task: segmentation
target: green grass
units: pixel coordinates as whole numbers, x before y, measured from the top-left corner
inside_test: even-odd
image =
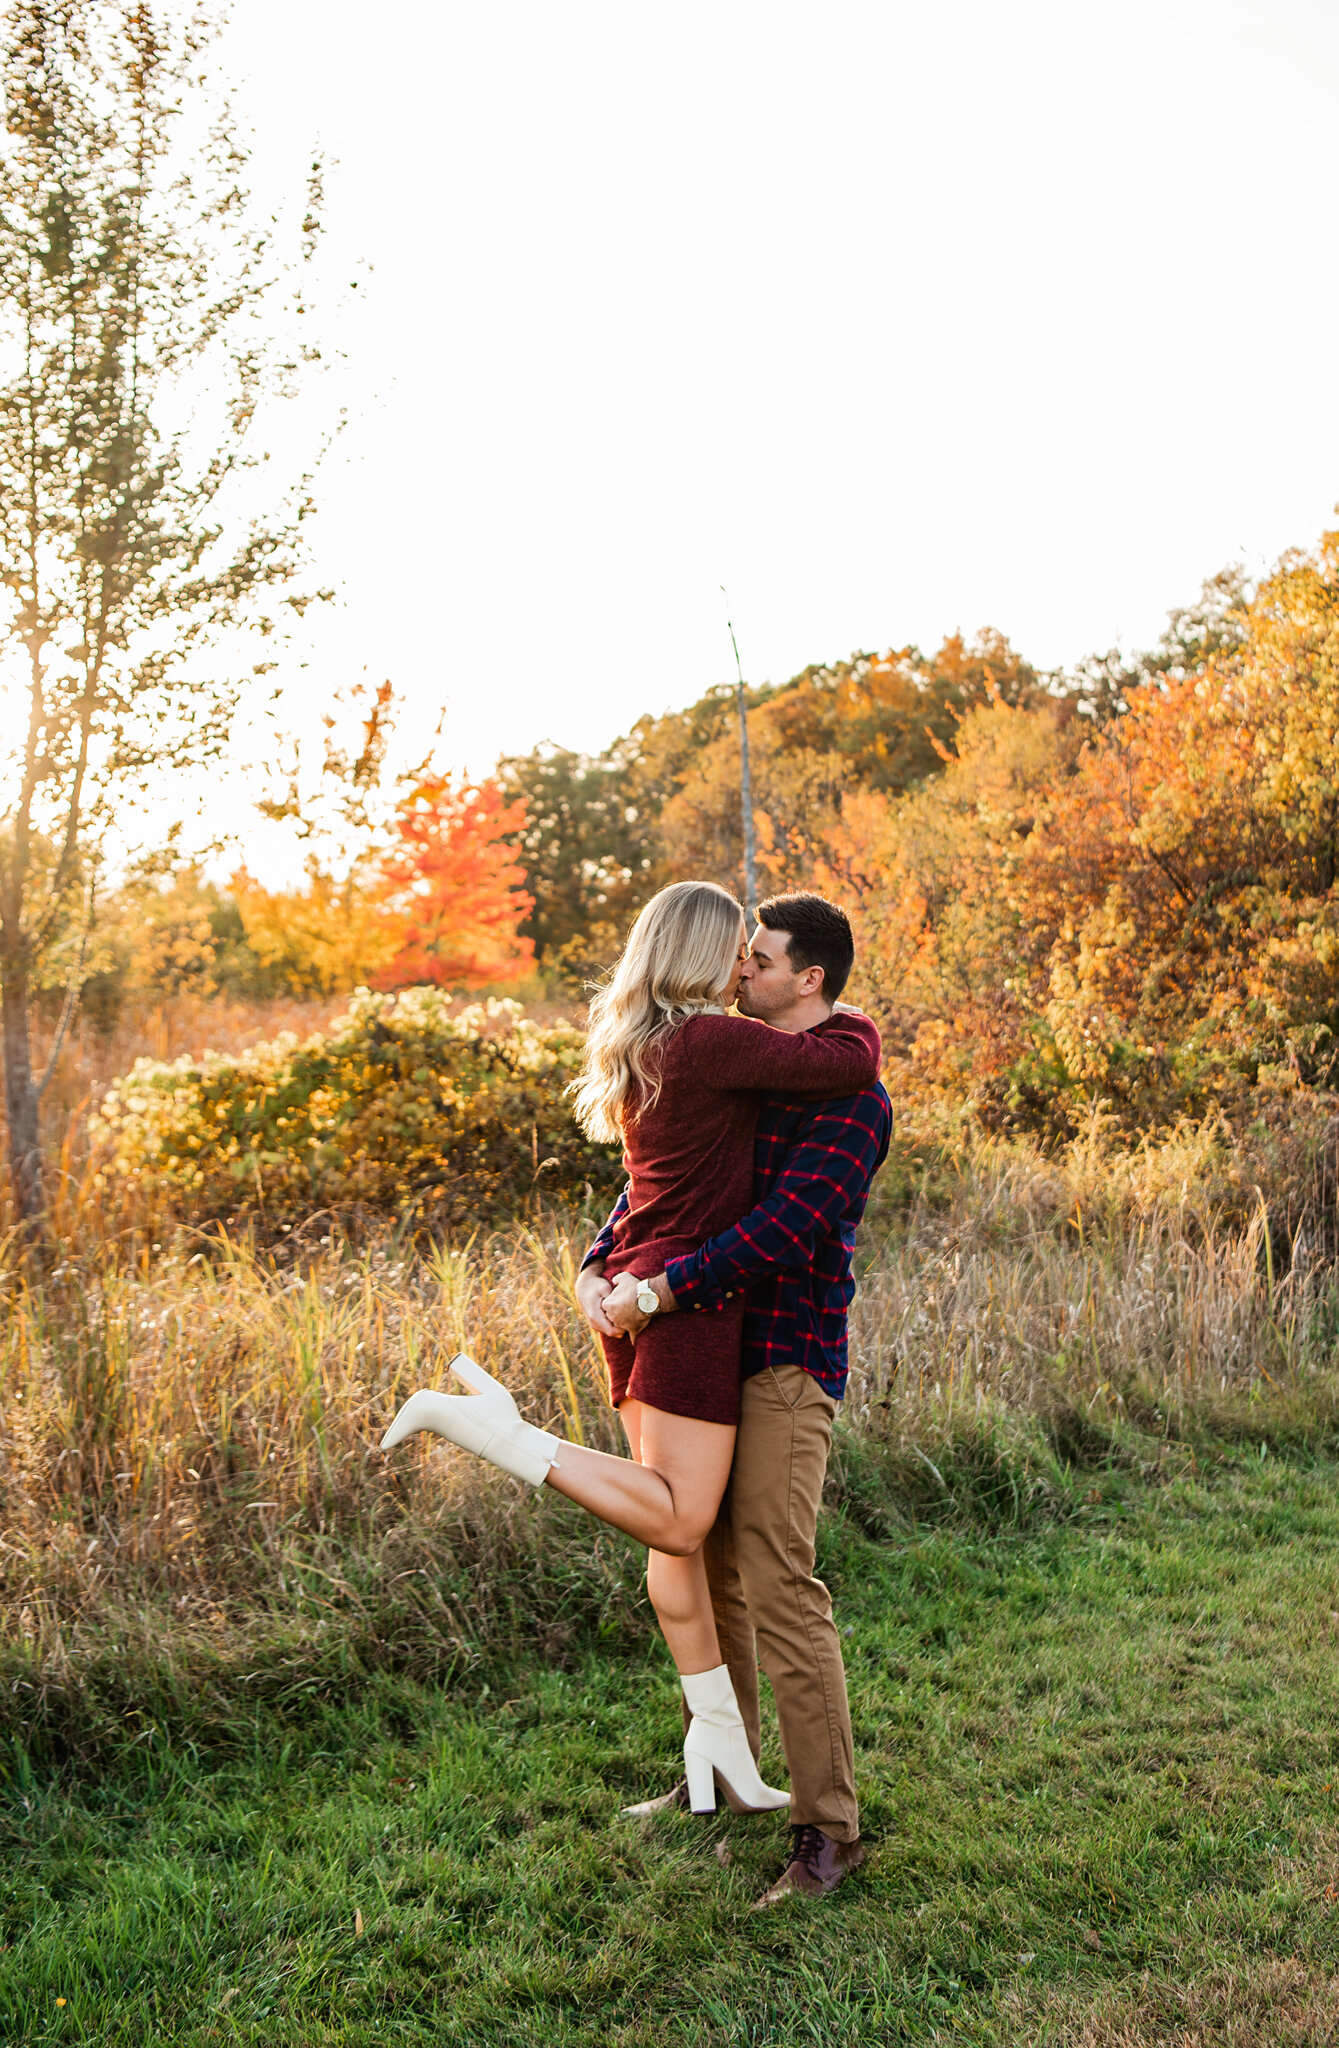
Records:
[[[4,1790],[0,2036],[5,2042],[351,2044],[722,2044],[862,2043],[1307,2044],[1339,2039],[1339,1714],[1339,1466],[1237,1451],[1161,1487],[1099,1472],[1077,1516],[1005,1535],[942,1526],[872,1539],[850,1519],[828,1523],[825,1562],[846,1634],[865,1824],[874,1855],[865,1872],[829,1901],[753,1916],[749,1904],[778,1870],[785,1830],[773,1819],[627,1823],[617,1806],[670,1782],[679,1722],[664,1654],[584,1652],[570,1670],[497,1668],[450,1697],[380,1674],[352,1707],[311,1705],[297,1724],[257,1717],[253,1753],[211,1758],[161,1737],[141,1740],[109,1775],[49,1778],[15,1761]]]

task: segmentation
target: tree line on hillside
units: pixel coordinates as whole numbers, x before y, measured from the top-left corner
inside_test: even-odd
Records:
[[[836,833],[844,804],[855,790],[893,801],[945,771],[966,714],[995,703],[1049,714],[1058,706],[1098,728],[1126,710],[1129,693],[1148,681],[1192,672],[1236,643],[1245,584],[1241,571],[1228,570],[1209,580],[1195,605],[1174,611],[1160,644],[1145,654],[1093,656],[1071,676],[1040,673],[997,630],[985,629],[970,643],[956,632],[930,657],[912,645],[807,668],[788,681],[747,691],[760,886],[768,891],[801,885]],[[607,964],[639,903],[667,881],[698,875],[740,888],[743,861],[736,696],[724,683],[681,711],[644,717],[600,755],[579,754],[551,741],[498,763],[502,788],[526,804],[526,825],[513,836],[537,906],[522,926],[542,965],[584,975]]]
[[[848,904],[860,936],[859,996],[879,1015],[902,1086],[968,1103],[986,1123],[1071,1132],[1096,1103],[1130,1128],[1328,1085],[1339,1014],[1331,965],[1330,745],[1339,720],[1334,674],[1339,588],[1333,534],[1291,556],[1253,592],[1235,569],[1215,576],[1145,655],[1092,657],[1070,675],[1041,674],[998,632],[950,636],[932,656],[910,646],[819,666],[747,693],[760,887],[820,886]],[[380,776],[393,705],[386,685],[366,718],[361,749],[326,759],[363,841],[339,873],[314,858],[300,888],[267,889],[242,870],[226,888],[189,869],[137,878],[110,907],[102,942],[111,964],[88,990],[93,1009],[128,986],[222,986],[243,994],[319,992],[423,983],[577,997],[611,962],[641,901],[666,881],[697,874],[740,887],[739,743],[733,691],[714,689],[684,710],[642,719],[597,757],[549,743],[499,761],[495,775],[472,787],[420,767],[402,788],[378,839],[360,794]]]
[[[1071,1133],[1095,1106],[1130,1130],[1216,1109],[1237,1118],[1331,1086],[1339,1027],[1339,536],[1329,533],[1251,589],[1236,570],[1215,576],[1145,655],[1094,657],[1066,676],[1039,673],[997,632],[951,637],[930,657],[911,646],[818,667],[747,693],[761,888],[821,887],[848,904],[860,938],[859,996],[878,1014],[901,1086],[965,1104],[988,1125]],[[191,987],[260,996],[429,985],[576,999],[614,958],[638,905],[666,881],[698,873],[740,888],[739,743],[733,691],[712,690],[684,710],[642,719],[597,757],[544,743],[474,785],[423,765],[388,788],[383,757],[395,705],[385,685],[365,717],[360,747],[326,756],[348,825],[341,864],[311,856],[300,886],[269,888],[241,868],[227,885],[165,859],[132,877],[101,906],[85,1000],[94,1022],[134,993]],[[271,816],[291,815],[296,796],[265,802]],[[367,798],[375,786],[385,800],[378,830]],[[46,977],[59,988],[64,970],[56,947]]]
[[[666,881],[699,874],[740,889],[739,741],[735,691],[722,685],[682,710],[644,717],[596,757],[545,742],[523,755],[503,756],[493,775],[473,784],[424,763],[393,779],[385,765],[397,707],[389,682],[360,705],[356,744],[341,749],[329,715],[317,795],[294,766],[256,808],[303,834],[308,846],[301,883],[269,887],[241,865],[225,883],[168,850],[145,858],[99,908],[82,1003],[94,1021],[109,1022],[123,1002],[153,991],[222,991],[242,997],[329,995],[363,984],[390,989],[417,981],[469,990],[517,985],[578,999],[616,956],[636,909]],[[768,890],[794,885],[833,846],[844,804],[858,788],[894,799],[943,772],[964,715],[996,700],[1017,708],[1068,701],[1056,679],[1039,675],[998,632],[984,631],[971,645],[955,634],[930,658],[913,647],[808,668],[787,682],[747,691],[760,883]],[[47,984],[59,990],[67,964],[57,948],[47,965]]]

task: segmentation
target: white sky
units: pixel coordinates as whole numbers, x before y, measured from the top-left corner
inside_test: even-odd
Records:
[[[309,668],[286,679],[307,713],[360,673],[392,676],[425,734],[445,708],[443,755],[476,771],[543,738],[599,748],[641,712],[685,703],[731,672],[718,584],[728,583],[747,675],[778,680],[812,661],[994,623],[1038,664],[1064,664],[1116,640],[1147,645],[1206,575],[1234,556],[1256,568],[1320,533],[1339,495],[1334,194],[1339,190],[1339,7],[1331,0],[824,0],[674,0],[391,1],[372,11],[336,0],[237,0],[223,59],[258,135],[257,191],[277,196],[300,182],[313,137],[340,163],[329,185],[327,250],[366,300],[333,337],[347,357],[327,387],[355,416],[320,482],[319,571],[343,596],[313,631]]]

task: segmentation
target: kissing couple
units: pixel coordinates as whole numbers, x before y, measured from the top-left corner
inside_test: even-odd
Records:
[[[714,1811],[718,1790],[736,1813],[789,1809],[793,1840],[787,1868],[758,1904],[829,1892],[863,1861],[844,1666],[827,1590],[814,1575],[816,1523],[836,1409],[845,1389],[855,1230],[891,1134],[891,1106],[879,1079],[881,1041],[872,1020],[838,1001],[855,957],[849,922],[839,907],[807,891],[763,902],[751,940],[739,902],[718,885],[690,880],[663,889],[637,915],[618,965],[592,1002],[583,1068],[574,1086],[577,1118],[593,1140],[622,1142],[628,1183],[586,1257],[577,1284],[578,1305],[599,1336],[630,1459],[572,1444],[523,1420],[506,1388],[462,1354],[451,1365],[472,1395],[419,1391],[404,1404],[382,1442],[387,1450],[416,1430],[432,1430],[533,1485],[551,1487],[648,1547],[648,1593],[682,1683],[685,1775],[672,1791],[625,1812]],[[760,1777],[759,1660],[772,1685],[792,1791],[773,1790]]]

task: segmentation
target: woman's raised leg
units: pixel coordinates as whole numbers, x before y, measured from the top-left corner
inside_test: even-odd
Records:
[[[738,1811],[770,1810],[788,1805],[788,1795],[763,1785],[751,1753],[727,1668],[721,1661],[701,1550],[723,1496],[733,1456],[736,1429],[625,1402],[622,1410],[635,1459],[618,1458],[565,1442],[524,1422],[506,1388],[462,1354],[452,1361],[452,1370],[476,1391],[462,1398],[424,1389],[405,1403],[382,1442],[388,1449],[419,1428],[433,1430],[537,1486],[545,1483],[649,1547],[648,1587],[677,1667],[692,1720],[684,1743],[684,1759],[690,1802],[695,1811],[711,1811],[720,1787]]]
[[[714,1522],[730,1471],[736,1433],[734,1427],[671,1414],[636,1402],[623,1402],[621,1412],[633,1453],[633,1461],[563,1442],[545,1483],[664,1556],[688,1564],[698,1552]]]
[[[735,1427],[647,1410],[659,1419],[647,1441],[645,1465],[571,1444],[524,1421],[506,1387],[462,1353],[450,1361],[449,1370],[475,1391],[462,1397],[424,1388],[406,1400],[381,1442],[387,1451],[418,1430],[431,1430],[535,1486],[547,1483],[642,1543],[667,1554],[689,1556],[700,1547],[713,1523],[733,1458]]]
[[[381,1442],[387,1451],[420,1429],[438,1434],[535,1486],[547,1483],[650,1548],[685,1557],[699,1548],[712,1527],[733,1458],[735,1427],[644,1409],[657,1419],[646,1444],[644,1465],[567,1442],[524,1421],[508,1389],[463,1353],[451,1359],[449,1370],[475,1391],[463,1396],[422,1389],[405,1402]]]

